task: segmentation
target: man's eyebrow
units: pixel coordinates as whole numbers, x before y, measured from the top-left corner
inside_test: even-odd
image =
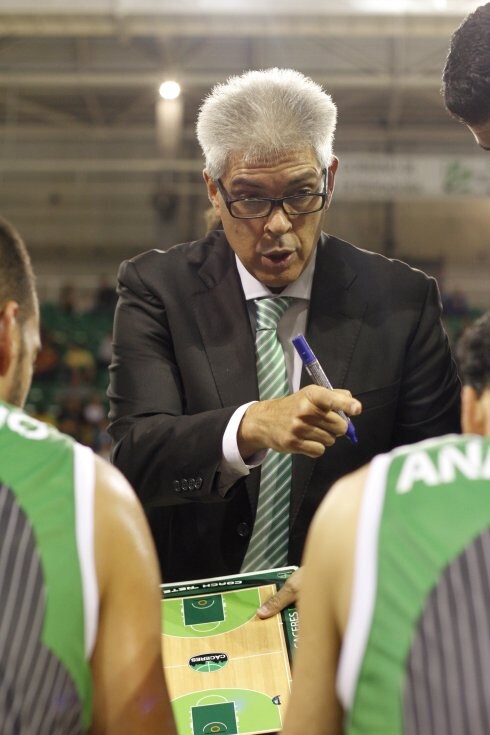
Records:
[[[247,178],[241,177],[237,177],[230,186],[231,189],[246,189],[260,191],[264,190],[264,182],[256,182]],[[318,177],[318,173],[313,171],[299,175],[288,181],[285,190],[294,188],[301,185],[311,182]]]
[[[241,177],[237,177],[239,178],[234,179],[231,185],[231,189],[254,189],[259,190],[263,188],[263,184]]]

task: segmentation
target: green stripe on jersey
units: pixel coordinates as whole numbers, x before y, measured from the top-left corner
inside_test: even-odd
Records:
[[[81,575],[76,538],[74,472],[74,441],[43,422],[34,420],[22,411],[0,402],[0,453],[2,457],[0,479],[14,494],[33,527],[44,576],[46,600],[46,612],[41,640],[66,667],[72,677],[83,705],[85,727],[90,724],[92,701],[91,675],[84,648],[84,607]]]
[[[352,708],[347,719],[346,734],[403,735],[403,689],[406,663],[414,633],[428,595],[449,562],[459,555],[473,538],[490,526],[490,440],[479,437],[450,436],[395,450],[389,468],[378,541],[378,570],[376,598],[371,628],[358,679]]]

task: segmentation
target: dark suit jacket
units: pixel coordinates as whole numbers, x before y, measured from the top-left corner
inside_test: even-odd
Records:
[[[201,240],[162,251],[154,250],[122,263],[119,274],[119,302],[116,310],[110,388],[110,432],[115,442],[113,461],[133,484],[145,508],[156,541],[165,580],[176,581],[238,572],[249,540],[257,504],[260,468],[239,481],[222,497],[217,490],[223,432],[237,406],[258,398],[253,335],[234,256],[222,231],[214,231]],[[459,381],[440,319],[440,300],[436,282],[419,271],[324,234],[319,241],[306,336],[334,386],[347,388],[362,401],[364,411],[354,420],[359,441],[357,447],[343,437],[318,460],[294,455],[291,504],[289,563],[299,564],[310,519],[332,482],[390,448],[459,429]],[[311,381],[303,373],[302,385]]]

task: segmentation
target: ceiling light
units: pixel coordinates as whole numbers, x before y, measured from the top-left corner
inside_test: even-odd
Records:
[[[166,100],[171,100],[175,99],[179,97],[181,92],[181,87],[176,81],[168,80],[161,84],[159,89],[159,93],[162,98]]]

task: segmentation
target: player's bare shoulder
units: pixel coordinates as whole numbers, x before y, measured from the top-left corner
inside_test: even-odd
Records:
[[[337,481],[322,502],[312,522],[308,536],[307,547],[307,561],[312,565],[317,575],[326,575],[330,578],[337,578],[342,579],[347,569],[351,567],[359,513],[364,485],[368,470],[368,465],[355,471]]]
[[[119,470],[102,458],[95,456],[95,467],[96,489],[95,501],[96,517],[96,526],[102,529],[110,527],[114,530],[119,526],[126,525],[130,522],[133,515],[139,516],[141,511],[139,502],[130,484]]]
[[[129,504],[138,503],[135,494],[132,488],[121,472],[115,467],[105,460],[95,454],[96,485],[99,503],[104,507],[106,503],[114,502],[121,502],[125,504]]]
[[[320,526],[325,532],[325,525],[333,530],[344,524],[354,528],[357,524],[357,520],[365,482],[369,468],[368,464],[337,480],[321,504],[314,521],[314,526]]]
[[[100,457],[95,456],[96,489],[95,494],[95,530],[96,554],[98,574],[103,578],[105,574],[112,574],[116,569],[124,565],[124,559],[130,564],[138,563],[143,564],[150,563],[154,567],[154,546],[141,505],[132,487],[119,470]]]

